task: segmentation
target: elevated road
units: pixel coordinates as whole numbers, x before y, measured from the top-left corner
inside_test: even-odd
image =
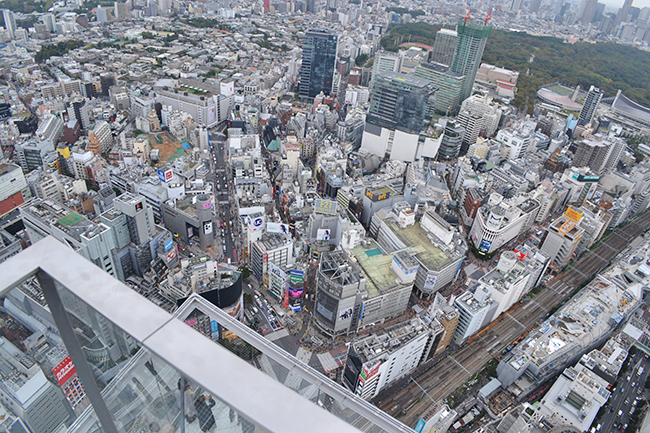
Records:
[[[617,229],[601,244],[578,261],[573,268],[559,275],[548,284],[548,288],[544,289],[530,301],[522,304],[517,304],[454,354],[444,358],[435,365],[422,367],[410,375],[435,401],[440,402],[461,386],[488,361],[499,354],[503,348],[509,345],[547,316],[548,312],[562,302],[586,281],[608,266],[613,259],[628,246],[632,240],[650,228],[650,212],[645,212],[624,227]],[[377,406],[389,414],[396,417],[401,413],[400,421],[413,428],[421,416],[431,409],[431,402],[417,385],[406,378],[400,384],[390,387],[379,394],[374,401]]]

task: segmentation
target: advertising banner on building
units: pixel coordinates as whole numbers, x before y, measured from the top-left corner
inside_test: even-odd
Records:
[[[367,188],[365,194],[371,201],[376,202],[385,200],[389,198],[390,198],[390,191],[388,190],[373,191],[373,190]]]
[[[426,290],[430,290],[434,289],[437,279],[437,275],[434,275],[428,274],[425,280],[423,289],[424,288]]]
[[[253,217],[255,218],[248,217],[248,225],[250,230],[252,231],[256,231],[264,228],[264,218],[261,216],[257,217]]]
[[[167,260],[168,264],[170,262],[175,258],[176,254],[176,249],[175,247],[168,251],[167,254]]]
[[[164,246],[165,251],[168,251],[172,248],[173,244],[173,239],[170,237],[169,239],[165,241]]]
[[[514,253],[515,253],[517,258],[521,261],[523,260],[527,257],[527,253],[525,253],[521,252],[516,249],[514,249]]]
[[[60,363],[53,369],[53,373],[56,379],[60,386],[63,386],[76,372],[74,365],[69,356]]]
[[[332,215],[336,214],[337,206],[337,202],[328,200],[317,199],[315,202],[314,211],[315,213],[319,213]]]
[[[330,240],[330,230],[328,229],[318,229],[317,232],[316,240],[321,240],[325,241]]]
[[[343,310],[342,309],[339,313],[338,321],[341,321],[352,318],[353,308],[351,307],[348,308]]]
[[[492,244],[492,242],[487,240],[482,240],[480,244],[478,250],[484,252],[488,252]]]
[[[203,223],[204,234],[211,234],[213,230],[213,224],[211,221],[207,221]]]
[[[293,287],[295,288],[298,286],[302,287],[302,286],[304,282],[304,272],[299,270],[295,270],[293,268],[290,272],[290,283],[291,281]]]
[[[266,229],[267,233],[274,233],[289,234],[288,229],[288,225],[281,223],[274,223],[268,222],[267,225]]]
[[[158,169],[158,176],[161,181],[165,182],[169,182],[172,178],[173,177],[173,173],[171,169],[166,170]]]

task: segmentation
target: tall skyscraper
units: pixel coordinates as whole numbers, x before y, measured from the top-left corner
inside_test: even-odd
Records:
[[[458,42],[458,33],[454,30],[443,28],[437,32],[433,48],[431,52],[430,61],[446,65],[451,65],[455,54]]]
[[[15,18],[13,12],[7,9],[3,9],[3,17],[5,25],[6,30],[9,32],[12,40],[15,38],[15,33],[16,27]]]
[[[596,87],[592,85],[589,90],[588,94],[578,118],[578,126],[583,126],[588,124],[592,121],[594,117],[599,104],[603,97],[603,91]]]
[[[615,28],[625,21],[630,12],[633,2],[633,0],[625,0],[624,4],[619,10],[616,16],[613,26],[613,28]]]
[[[332,91],[338,39],[337,35],[321,30],[312,29],[307,31],[303,41],[303,54],[300,83],[299,88],[299,95],[301,100],[311,101],[321,92],[328,96]]]
[[[586,26],[592,22],[594,18],[597,6],[597,0],[588,0],[585,7],[581,20],[583,25]]]
[[[307,14],[308,13],[315,13],[316,11],[316,4],[315,0],[306,0],[306,5],[305,5]]]
[[[532,0],[529,6],[529,12],[532,13],[536,13],[538,12],[541,5],[541,0]]]
[[[481,21],[472,20],[467,22],[460,20],[457,27],[458,39],[458,43],[452,66],[452,71],[465,76],[461,91],[461,101],[467,98],[471,93],[475,77],[480,64],[487,39],[491,35],[492,25],[486,25]]]
[[[375,53],[372,70],[372,74],[370,82],[370,87],[372,87],[375,77],[378,77],[381,73],[389,71],[394,72],[400,72],[404,56],[403,52],[396,53],[384,51],[379,51]]]
[[[389,71],[381,73],[373,82],[372,98],[366,120],[367,122],[393,130],[397,129],[408,133],[417,134],[421,131],[425,117],[429,97],[434,93],[434,87],[429,81],[409,75]]]

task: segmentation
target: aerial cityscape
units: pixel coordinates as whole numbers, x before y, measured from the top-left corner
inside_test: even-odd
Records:
[[[650,432],[650,1],[546,0],[421,1],[373,0],[98,0],[0,0],[0,427],[10,433],[380,432],[441,433]]]

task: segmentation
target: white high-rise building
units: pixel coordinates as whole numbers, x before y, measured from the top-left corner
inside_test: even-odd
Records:
[[[16,29],[17,29],[13,12],[7,9],[3,9],[3,17],[5,25],[6,30],[8,31],[12,40],[15,38]]]
[[[472,95],[463,102],[458,117],[458,124],[465,129],[462,141],[465,146],[470,146],[476,143],[479,136],[491,137],[497,130],[501,116],[501,110],[496,107],[491,98],[481,95]]]

